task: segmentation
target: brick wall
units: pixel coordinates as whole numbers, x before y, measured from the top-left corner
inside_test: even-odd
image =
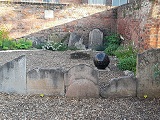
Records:
[[[98,28],[106,35],[112,32],[118,32],[125,38],[127,42],[133,41],[135,45],[142,50],[150,48],[160,48],[160,6],[159,8],[160,1],[156,0],[152,2],[148,0],[142,0],[140,1],[134,2],[130,4],[124,5],[113,9],[109,6],[99,6],[77,5],[70,5],[64,6],[66,5],[46,4],[33,4],[29,3],[17,4],[0,4],[0,28],[4,27],[8,29],[11,37],[15,38],[24,37],[22,36],[28,37],[35,40],[47,40],[51,33],[61,34],[62,36],[71,32],[75,32],[83,35],[85,43],[86,45],[88,42],[88,38],[89,32],[95,28]],[[54,19],[44,19],[44,12],[46,9],[50,9],[54,10]]]
[[[159,37],[160,35],[160,31],[159,27],[160,21],[159,19],[160,9],[158,0],[155,0],[155,2],[152,2],[147,0],[143,0],[141,1],[133,2],[133,3],[126,5],[121,6],[117,8],[117,28],[117,32],[121,34],[125,39],[134,41],[134,44],[139,48],[143,50],[145,49],[154,48],[159,48],[160,46],[160,41]]]
[[[3,4],[0,5],[1,12],[3,12],[1,16],[0,17],[0,28],[3,27],[7,28],[7,29],[10,33],[10,37],[15,38],[26,37],[35,40],[43,41],[48,39],[52,33],[61,34],[59,35],[64,36],[67,34],[71,32],[75,32],[83,36],[85,45],[89,43],[88,42],[89,32],[94,29],[97,28],[104,32],[105,35],[111,32],[115,32],[116,28],[115,10],[109,10],[112,8],[109,6],[101,6],[75,5],[68,5],[66,6],[62,5],[44,4],[40,4],[24,3],[22,4],[7,4],[6,6]],[[46,9],[50,9],[54,10],[54,18],[49,19],[45,19],[44,16],[44,12]],[[6,13],[8,14],[3,14]]]

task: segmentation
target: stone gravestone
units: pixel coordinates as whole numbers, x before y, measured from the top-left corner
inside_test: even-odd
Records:
[[[99,29],[96,29],[92,30],[89,34],[89,47],[90,49],[94,49],[98,46],[102,45],[103,43],[103,34]]]
[[[135,77],[125,76],[117,78],[115,78],[111,79],[109,83],[105,84],[107,85],[101,89],[100,94],[101,96],[105,98],[112,97],[136,97],[136,87],[137,83]]]
[[[68,42],[68,47],[76,47],[78,49],[85,49],[85,45],[83,45],[83,40],[79,34],[78,36],[78,34],[73,32],[73,33],[70,34],[69,43]]]
[[[27,90],[26,85],[26,57],[23,55],[1,66],[0,67],[0,92],[15,93],[21,94],[25,94],[27,93],[26,88]]]
[[[139,97],[143,97],[147,95],[149,97],[160,97],[160,49],[153,49],[149,50],[144,52],[145,53],[139,54],[138,55],[137,72],[137,82],[138,80],[137,87],[137,96]]]
[[[59,95],[63,96],[64,94],[64,76],[63,69],[59,68],[45,69],[39,68],[35,68],[37,69],[30,70],[27,74],[27,90],[28,94],[43,94],[41,93],[48,95]]]
[[[73,67],[65,73],[65,81],[66,95],[67,97],[84,98],[99,97],[99,93],[98,80],[98,74],[97,70],[95,70],[89,66],[88,66],[84,64],[79,64],[81,65],[77,65]]]

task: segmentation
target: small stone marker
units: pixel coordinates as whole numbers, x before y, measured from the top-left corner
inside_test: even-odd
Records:
[[[54,14],[53,10],[45,10],[44,14],[45,14],[44,18],[45,16],[45,19],[54,18]]]
[[[90,49],[94,49],[98,46],[102,45],[103,43],[103,34],[99,29],[96,29],[92,30],[89,34],[89,47]]]
[[[76,47],[78,49],[83,50],[87,49],[85,47],[85,45],[83,45],[83,38],[79,35],[78,34],[73,32],[73,33],[70,34],[70,36],[68,46],[71,47]]]
[[[71,46],[75,46],[75,43],[80,41],[81,37],[81,36],[76,33],[72,32],[70,35],[68,46],[71,47]]]

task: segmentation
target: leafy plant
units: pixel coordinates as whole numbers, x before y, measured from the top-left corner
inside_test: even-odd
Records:
[[[117,65],[119,69],[124,70],[129,70],[134,72],[135,74],[136,70],[136,64],[137,54],[137,50],[131,45],[127,45],[129,46],[120,46],[114,53],[115,55],[118,59],[118,63]]]
[[[107,55],[114,55],[114,53],[119,46],[120,45],[114,44],[112,44],[108,46],[104,51]]]
[[[26,38],[22,38],[18,40],[16,44],[16,48],[19,49],[28,49],[32,47],[32,41],[30,40],[24,39]]]
[[[0,41],[0,47],[2,47],[2,41]]]
[[[43,49],[43,46],[47,44],[46,42],[42,42],[33,46],[38,49]]]
[[[46,43],[43,47],[43,49],[51,50],[56,51],[63,51],[67,50],[67,46],[65,44],[61,43],[53,43],[50,42]]]
[[[16,43],[15,41],[7,39],[4,39],[2,42],[2,49],[4,50],[15,49]]]
[[[136,57],[137,53],[137,50],[131,45],[127,46],[124,46],[126,47],[120,46],[118,48],[114,53],[115,56],[120,59],[131,57],[131,56]]]
[[[105,46],[109,46],[115,44],[120,45],[121,44],[121,40],[119,34],[111,34],[110,36],[106,36],[104,39],[104,44]]]
[[[124,70],[129,70],[135,72],[136,72],[136,58],[132,56],[130,57],[129,57],[121,59],[118,60],[118,64],[117,65],[119,69]]]
[[[15,49],[28,49],[32,47],[32,41],[28,40],[24,38],[22,38],[16,41],[9,38],[8,33],[8,32],[4,30],[0,30],[0,49],[4,50]]]
[[[117,34],[111,34],[110,36],[106,36],[104,39],[104,46],[106,46],[106,50],[105,48],[104,52],[109,55],[114,55],[114,53],[120,45],[121,44],[121,40],[119,35]]]

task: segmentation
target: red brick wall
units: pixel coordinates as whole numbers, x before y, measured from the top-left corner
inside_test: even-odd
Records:
[[[140,49],[145,50],[143,49],[156,48],[160,48],[160,38],[159,40],[160,32],[159,26],[160,22],[160,7],[158,1],[152,2],[151,2],[147,0],[143,1],[143,0],[142,1],[131,3],[133,4],[124,5],[118,8],[117,11],[118,11],[117,14],[118,19],[117,20],[117,32],[121,34],[126,40],[130,40],[134,41],[135,45]]]

